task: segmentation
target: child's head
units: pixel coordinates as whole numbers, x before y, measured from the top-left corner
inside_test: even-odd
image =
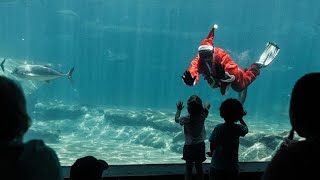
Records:
[[[70,170],[70,179],[73,180],[80,180],[84,179],[97,180],[101,179],[103,174],[103,171],[108,169],[109,167],[108,163],[106,161],[102,160],[100,160],[92,156],[86,156],[78,159],[77,159],[71,167]]]
[[[31,121],[27,112],[25,95],[22,88],[15,81],[4,76],[0,76],[0,100],[1,98],[0,105],[1,122],[0,131],[0,139],[3,140],[10,141],[14,140],[21,139],[28,129],[31,124]]]
[[[187,104],[188,113],[191,115],[199,114],[202,113],[203,110],[202,101],[197,95],[193,95],[188,99]]]
[[[224,117],[225,122],[236,122],[242,118],[246,113],[244,110],[242,105],[239,100],[233,98],[229,98],[223,102],[222,103],[220,107],[220,115],[223,119]]]

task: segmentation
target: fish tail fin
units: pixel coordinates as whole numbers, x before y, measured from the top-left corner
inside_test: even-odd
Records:
[[[5,71],[4,68],[4,64],[6,60],[5,58],[4,58],[0,65],[1,68],[3,72]]]
[[[72,80],[70,79],[72,79],[72,75],[74,70],[74,67],[72,67],[66,75],[67,75],[68,79]]]

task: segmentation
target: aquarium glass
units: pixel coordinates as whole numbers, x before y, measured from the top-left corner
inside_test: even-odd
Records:
[[[305,73],[319,71],[320,67],[320,1],[312,0],[179,0],[0,0],[0,62],[5,58],[4,71],[0,70],[0,74],[16,80],[23,88],[27,99],[28,111],[32,119],[32,124],[25,137],[24,142],[32,139],[41,139],[56,151],[62,165],[69,166],[79,157],[91,155],[104,160],[113,165],[136,164],[157,164],[186,163],[181,159],[184,142],[183,126],[175,122],[176,103],[181,100],[184,104],[182,115],[187,115],[186,102],[191,95],[195,94],[211,104],[208,117],[205,122],[206,134],[206,150],[210,151],[208,139],[215,125],[224,122],[219,113],[220,104],[227,98],[237,98],[238,94],[230,87],[226,95],[221,95],[220,90],[211,88],[201,75],[199,83],[192,88],[184,84],[181,77],[197,54],[200,43],[207,35],[214,24],[218,25],[214,38],[215,47],[222,48],[241,69],[248,68],[258,60],[267,42],[275,42],[281,49],[273,62],[260,70],[260,75],[247,87],[247,96],[244,107],[248,114],[244,117],[250,132],[244,137],[240,137],[239,162],[269,161],[279,145],[288,134],[291,126],[288,115],[288,107],[291,91],[295,81]],[[58,73],[49,80],[48,76],[31,79],[16,76],[12,71],[22,65],[37,65],[49,68]],[[208,157],[205,162],[209,163],[212,158]]]

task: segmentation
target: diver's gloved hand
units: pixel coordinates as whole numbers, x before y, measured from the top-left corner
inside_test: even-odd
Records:
[[[220,79],[225,79],[226,77],[226,76],[223,65],[219,63],[214,65],[215,71],[215,78]]]
[[[193,86],[196,78],[196,76],[194,77],[192,77],[190,72],[188,71],[189,70],[185,71],[182,77],[183,80],[185,84],[189,86]]]

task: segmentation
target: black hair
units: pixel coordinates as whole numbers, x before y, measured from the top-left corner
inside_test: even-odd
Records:
[[[320,80],[320,73],[308,73],[303,76],[297,80],[293,88],[291,95],[289,110],[290,121],[294,130],[302,137],[320,137],[319,127],[320,125],[320,121],[318,120],[320,115],[319,111],[320,95],[320,86],[319,88]]]
[[[192,95],[192,97],[191,95],[187,102],[187,106],[188,112],[191,116],[196,115],[198,115],[202,113],[203,111],[202,101],[201,98],[196,95]]]
[[[227,122],[236,122],[242,118],[245,113],[245,112],[242,105],[239,100],[233,98],[229,98],[223,102],[222,103],[220,107],[220,116]]]

